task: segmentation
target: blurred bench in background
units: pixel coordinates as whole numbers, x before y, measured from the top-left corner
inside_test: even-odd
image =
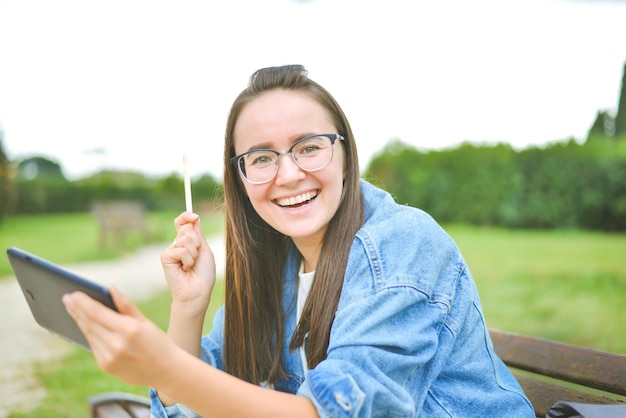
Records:
[[[97,219],[100,226],[99,244],[101,248],[105,248],[110,242],[120,247],[124,246],[124,239],[130,233],[134,232],[138,233],[144,238],[149,238],[149,227],[147,219],[147,214],[144,206],[141,202],[135,201],[109,201],[105,202],[97,202],[92,205],[92,212]]]

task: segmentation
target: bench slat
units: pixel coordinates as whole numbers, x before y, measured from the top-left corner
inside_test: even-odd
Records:
[[[123,407],[117,404],[107,404],[103,405],[99,405],[94,411],[93,416],[97,418],[133,418]]]
[[[599,404],[616,404],[620,402],[604,396],[580,391],[570,388],[565,387],[524,375],[515,374],[516,378],[519,382],[527,396],[531,401],[535,410],[536,416],[545,417],[547,411],[558,401],[564,401]]]
[[[528,371],[620,395],[626,395],[626,356],[562,343],[529,336],[509,333],[501,331],[490,330],[496,353],[508,366]]]
[[[148,418],[150,415],[150,398],[139,396],[130,393],[118,392],[108,392],[93,396],[88,399],[89,404],[90,418]]]

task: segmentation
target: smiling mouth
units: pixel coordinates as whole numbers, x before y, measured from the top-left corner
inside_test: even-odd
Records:
[[[310,191],[297,196],[281,199],[276,199],[276,204],[284,208],[298,208],[307,204],[316,198],[318,194],[317,190],[313,191]]]

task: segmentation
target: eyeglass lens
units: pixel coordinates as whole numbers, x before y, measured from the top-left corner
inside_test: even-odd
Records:
[[[302,139],[295,143],[289,151],[296,164],[302,169],[306,171],[317,171],[327,166],[333,158],[333,148],[330,138],[323,136],[315,136]],[[259,150],[250,152],[242,156],[239,162],[239,166],[242,173],[249,181],[256,183],[261,183],[269,181],[274,178],[278,171],[280,153],[272,150]]]

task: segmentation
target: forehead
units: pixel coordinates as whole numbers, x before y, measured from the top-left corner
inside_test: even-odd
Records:
[[[280,142],[294,140],[311,133],[333,133],[336,129],[329,113],[319,102],[304,92],[287,90],[273,90],[264,93],[251,101],[244,106],[236,122],[234,132],[234,144],[238,154],[249,147],[261,144],[276,145]]]

